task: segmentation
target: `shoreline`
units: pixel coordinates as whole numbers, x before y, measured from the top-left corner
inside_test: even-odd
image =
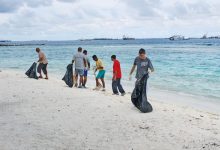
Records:
[[[173,104],[186,107],[190,107],[202,111],[210,112],[220,114],[220,103],[217,99],[200,96],[191,94],[168,90],[164,90],[160,88],[151,87],[151,84],[148,83],[148,88],[147,92],[149,101],[153,100],[159,102]],[[134,76],[132,80],[133,81],[128,81],[122,80],[122,85],[124,88],[128,96],[129,95],[130,96],[132,92],[135,85],[135,81]],[[93,89],[95,86],[95,82],[94,78],[92,74],[88,74],[88,80],[87,84],[90,89]],[[1,72],[9,72],[23,74],[24,74],[25,77],[25,71],[23,71],[19,69],[15,70],[13,69],[3,69],[5,70],[1,70]],[[54,80],[63,82],[64,86],[66,84],[62,81],[62,77],[61,77],[57,74],[53,73],[49,75],[50,78]],[[110,94],[112,94],[111,84],[111,80],[106,80],[105,79],[107,92]]]
[[[0,147],[4,150],[16,149],[18,150],[41,149],[117,149],[121,150],[128,149],[140,150],[138,149],[161,150],[159,149],[167,150],[186,149],[195,150],[199,149],[210,150],[220,149],[220,115],[204,111],[200,111],[194,108],[158,101],[159,99],[150,98],[150,102],[153,106],[154,112],[146,114],[141,113],[132,105],[129,93],[125,96],[112,96],[110,92],[93,91],[91,88],[87,89],[68,88],[63,81],[57,79],[52,77],[48,80],[37,80],[27,78],[24,73],[5,71],[0,72],[0,129]]]

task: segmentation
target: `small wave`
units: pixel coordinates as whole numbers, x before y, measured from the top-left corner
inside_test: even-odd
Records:
[[[209,46],[213,46],[214,44],[209,43],[205,44],[207,43],[203,44],[195,44],[198,45]]]

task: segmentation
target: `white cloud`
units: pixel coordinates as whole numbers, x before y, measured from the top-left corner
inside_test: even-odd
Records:
[[[48,39],[54,40],[71,39],[100,37],[120,37],[124,34],[142,38],[143,37],[166,37],[175,34],[183,34],[187,36],[200,36],[204,33],[219,34],[220,18],[220,10],[219,12],[220,2],[216,0],[204,1],[206,0],[168,0],[164,1],[160,0],[110,0],[106,1],[98,0],[37,0],[34,1],[28,0],[16,0],[12,1],[4,0],[0,0],[0,34],[0,39],[6,38],[16,40]]]

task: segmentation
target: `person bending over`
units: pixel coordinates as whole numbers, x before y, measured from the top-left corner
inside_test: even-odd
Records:
[[[37,72],[40,74],[39,78],[43,78],[41,71],[42,70],[46,77],[44,78],[47,79],[48,79],[48,74],[47,69],[48,61],[45,54],[44,53],[40,48],[36,48],[36,52],[38,53],[39,58],[38,63],[39,61],[39,64],[37,68]]]
[[[94,90],[100,90],[102,87],[102,91],[105,91],[105,80],[104,82],[105,72],[104,67],[102,62],[101,59],[100,59],[95,55],[93,55],[92,59],[93,57],[93,59],[96,63],[96,67],[95,72],[98,71],[99,71],[97,76],[96,77],[96,88],[95,86]],[[100,84],[99,79],[101,80],[102,84],[102,85]]]

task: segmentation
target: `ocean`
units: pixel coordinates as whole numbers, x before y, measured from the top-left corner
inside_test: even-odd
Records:
[[[220,39],[194,39],[179,41],[171,41],[167,39],[137,39],[135,40],[92,40],[60,41],[25,41],[0,43],[1,44],[5,44],[16,45],[14,46],[0,46],[0,70],[9,69],[24,71],[25,72],[33,62],[38,60],[38,56],[34,49],[39,46],[45,53],[49,61],[48,69],[50,74],[56,75],[56,77],[61,79],[65,73],[66,67],[71,61],[74,54],[79,46],[88,51],[88,55],[93,67],[94,63],[91,57],[95,54],[104,61],[106,72],[106,79],[111,81],[112,69],[111,55],[115,54],[121,63],[123,77],[123,81],[127,82],[128,80],[129,72],[133,64],[135,57],[138,56],[138,50],[142,48],[146,49],[148,56],[151,60],[156,71],[150,76],[149,83],[151,87],[158,89],[165,90],[197,96],[201,96],[210,99],[220,100]],[[90,75],[92,75],[93,71],[90,71]]]

